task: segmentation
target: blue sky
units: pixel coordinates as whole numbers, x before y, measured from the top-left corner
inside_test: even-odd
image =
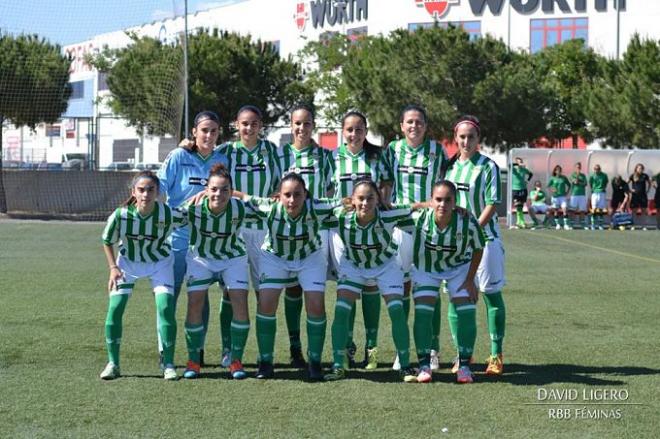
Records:
[[[177,15],[182,15],[184,10],[184,0],[0,0],[0,30],[4,33],[36,33],[48,39],[52,42],[64,45],[83,41],[97,34],[119,30],[124,28],[143,24]],[[189,13],[207,9],[237,0],[188,0]]]

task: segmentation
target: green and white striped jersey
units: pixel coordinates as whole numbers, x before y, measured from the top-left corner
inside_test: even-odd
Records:
[[[115,210],[108,219],[102,235],[103,244],[111,246],[119,241],[119,253],[132,262],[157,262],[164,259],[170,255],[171,248],[168,238],[174,229],[186,224],[186,219],[183,213],[168,206],[161,202],[156,202],[152,213],[144,217],[140,215],[135,205],[123,206]]]
[[[287,144],[278,150],[278,164],[281,178],[289,173],[294,172],[298,174],[304,179],[308,191],[311,198],[323,198],[327,196],[332,187],[332,152],[316,145],[311,145],[299,151],[291,144]]]
[[[410,147],[404,139],[390,143],[385,152],[384,168],[382,169],[383,181],[393,181],[392,203],[406,203],[423,202],[430,199],[433,185],[442,178],[443,171],[447,161],[446,154],[441,144],[433,140],[427,140],[416,148]]]
[[[249,195],[260,197],[268,197],[277,191],[277,186],[279,182],[279,169],[277,165],[277,148],[271,141],[261,140],[251,151],[240,142],[228,142],[215,148],[228,157],[230,175],[232,176],[234,189]],[[245,228],[263,229],[263,222],[246,223]]]
[[[453,182],[457,188],[457,206],[467,209],[478,219],[487,205],[496,205],[502,202],[500,173],[497,164],[492,160],[477,151],[469,160],[463,161],[457,160],[452,163],[447,171],[445,178]],[[487,240],[492,240],[500,237],[500,233],[497,214],[495,213],[483,228]]]
[[[428,208],[420,211],[416,211],[413,215],[414,226],[403,228],[413,234],[413,263],[418,270],[428,272],[442,272],[450,270],[471,261],[474,252],[481,249],[485,246],[485,240],[483,232],[475,218],[472,214],[462,215],[454,211],[447,227],[443,230],[438,229],[434,216],[434,209]]]
[[[409,205],[399,205],[390,210],[377,210],[376,218],[365,226],[360,226],[357,221],[357,216],[355,211],[346,212],[343,207],[334,209],[337,220],[337,231],[344,244],[344,256],[355,265],[360,268],[368,269],[380,266],[384,264],[398,252],[398,244],[392,238],[394,228],[410,221],[412,211]]]
[[[262,221],[252,209],[246,207],[242,201],[234,198],[230,199],[225,210],[219,214],[215,214],[209,209],[208,198],[205,198],[201,205],[189,205],[184,208],[187,212],[187,218],[190,225],[190,251],[193,255],[209,259],[226,260],[246,255],[245,243],[238,232],[243,225]]]
[[[378,185],[382,178],[382,173],[386,166],[384,159],[384,154],[381,153],[377,158],[368,158],[364,149],[354,155],[345,144],[341,144],[332,154],[332,160],[331,162],[333,170],[332,181],[334,185],[334,191],[333,198],[339,198],[350,197],[353,192],[354,185],[361,180],[370,180]]]
[[[303,259],[321,248],[320,231],[322,222],[332,217],[334,208],[338,207],[338,202],[326,199],[321,200],[311,199],[306,200],[301,213],[297,218],[293,219],[289,217],[284,206],[278,201],[264,198],[248,197],[246,204],[258,214],[266,224],[266,237],[262,249],[279,257],[290,261]]]

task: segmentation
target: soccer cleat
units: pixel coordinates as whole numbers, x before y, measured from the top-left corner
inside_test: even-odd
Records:
[[[200,349],[199,353],[199,357],[200,359],[199,364],[200,366],[204,366],[206,365],[204,359],[204,349]]]
[[[430,383],[432,380],[432,371],[430,367],[428,366],[421,366],[417,375],[416,380],[419,383]]]
[[[258,367],[258,369],[255,375],[257,379],[262,379],[262,380],[275,378],[274,377],[274,371],[273,364],[271,363],[265,362],[261,362]]]
[[[169,381],[173,381],[178,379],[178,376],[176,371],[174,365],[170,364],[166,364],[165,367],[163,374],[164,379]]]
[[[453,361],[451,371],[453,373],[457,373],[459,369],[460,365],[459,358],[460,357],[456,356]],[[474,358],[471,356],[469,360],[469,364],[472,365],[474,362]]]
[[[561,230],[561,225],[557,224],[555,227],[556,230]]]
[[[230,366],[232,362],[231,354],[231,350],[225,349],[222,353],[220,365],[221,367],[226,368]]]
[[[120,377],[121,376],[120,372],[120,368],[112,362],[108,362],[104,369],[103,370],[100,375],[101,380],[112,380]]]
[[[374,347],[370,349],[366,348],[365,359],[365,370],[373,370],[377,369],[378,365],[378,358],[377,360],[378,348]]]
[[[308,377],[310,381],[324,381],[324,375],[322,370],[321,363],[316,361],[310,361],[308,365]]]
[[[346,363],[345,368],[355,368],[356,366],[355,356],[357,349],[357,348],[354,342],[352,342],[350,346],[347,347],[346,352],[346,358],[347,362]]]
[[[163,352],[161,351],[159,351],[159,368],[161,372],[164,372],[165,366],[163,356]]]
[[[417,373],[415,369],[411,367],[405,367],[400,370],[399,373],[402,380],[403,381],[407,383],[414,383],[418,382],[417,377]]]
[[[186,368],[183,374],[183,377],[187,379],[194,379],[198,377],[200,373],[201,365],[190,360],[187,363],[187,364]]]
[[[470,366],[461,366],[458,370],[456,374],[457,378],[457,383],[464,384],[474,383],[473,382],[474,380],[473,375],[469,367]]]
[[[325,381],[337,381],[342,380],[346,378],[346,371],[345,369],[341,367],[333,366],[331,372],[325,375],[324,378]]]
[[[564,224],[564,230],[572,230],[572,227],[566,224],[565,226]]]
[[[430,366],[431,370],[438,370],[439,368],[439,359],[438,352],[435,350],[431,350],[430,355]]]
[[[490,356],[487,360],[486,375],[503,375],[503,357],[501,353],[496,356]]]
[[[229,367],[230,373],[233,379],[241,380],[242,379],[246,378],[246,373],[240,360],[236,359],[234,360],[233,360]]]
[[[303,369],[307,366],[307,362],[305,360],[302,352],[302,348],[297,346],[290,346],[290,358],[291,364],[294,368]]]
[[[401,365],[400,363],[398,354],[397,354],[394,361],[392,366],[392,370],[399,371],[401,370]]]

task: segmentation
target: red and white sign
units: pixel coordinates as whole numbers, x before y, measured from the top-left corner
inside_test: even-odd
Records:
[[[439,19],[445,15],[446,15],[449,10],[451,5],[459,4],[461,0],[415,0],[416,5],[421,8],[425,8],[428,13],[436,19]]]
[[[296,12],[294,16],[295,21],[299,31],[301,32],[305,30],[306,24],[309,19],[309,12],[307,8],[307,4],[302,2],[296,5]]]

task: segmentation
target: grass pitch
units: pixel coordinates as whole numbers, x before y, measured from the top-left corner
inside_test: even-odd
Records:
[[[505,375],[495,380],[484,376],[482,363],[475,365],[477,382],[469,386],[456,385],[448,369],[451,353],[446,318],[442,326],[442,368],[430,385],[400,383],[396,374],[389,370],[394,354],[386,308],[382,307],[380,338],[380,368],[374,372],[351,371],[347,381],[313,384],[302,382],[300,372],[287,367],[288,347],[281,305],[276,348],[277,379],[263,383],[252,378],[234,383],[219,366],[218,292],[212,289],[212,328],[207,343],[207,360],[216,366],[204,369],[201,380],[164,382],[158,372],[155,339],[155,308],[146,280],[139,284],[126,310],[122,351],[122,379],[103,383],[97,376],[107,361],[103,341],[103,324],[107,305],[105,287],[108,275],[99,239],[103,224],[0,221],[0,437],[383,437],[542,437],[657,437],[659,415],[660,363],[657,344],[660,337],[660,232],[504,231],[508,284],[505,293],[508,326],[505,342]],[[479,302],[479,331],[475,357],[480,361],[489,354],[483,302]],[[185,364],[183,328],[185,293],[178,308],[177,366]],[[245,357],[249,372],[255,370],[254,302],[251,303],[252,326]],[[332,323],[334,284],[327,293],[328,321]],[[363,345],[362,321],[358,311],[356,343]],[[330,332],[328,328],[324,358],[330,361]],[[592,399],[603,395],[605,389],[609,399]],[[550,396],[571,398],[558,401]]]

